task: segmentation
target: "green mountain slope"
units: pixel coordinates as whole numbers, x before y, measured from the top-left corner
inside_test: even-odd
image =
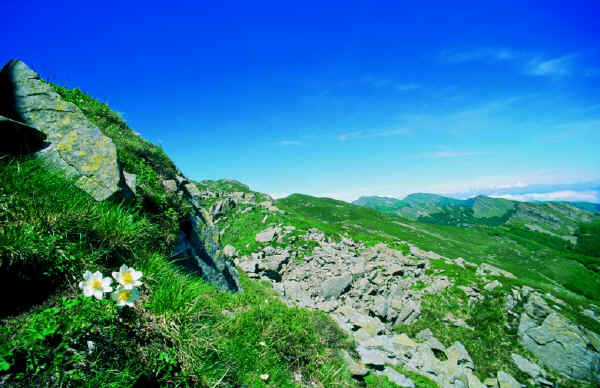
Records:
[[[53,120],[67,111],[81,111],[101,132],[102,142],[115,145],[113,159],[130,190],[99,202],[74,183],[74,178],[35,155],[0,154],[0,336],[0,386],[45,386],[352,387],[392,387],[409,379],[418,387],[479,386],[485,378],[513,379],[532,385],[584,388],[599,382],[595,373],[600,357],[600,295],[600,218],[568,204],[521,203],[484,197],[463,201],[430,194],[414,194],[402,200],[363,197],[359,205],[299,194],[276,200],[234,180],[207,180],[195,183],[185,178],[163,150],[137,135],[116,112],[79,90],[52,86],[59,95],[33,92],[33,98],[43,95]],[[118,308],[108,293],[101,300],[84,296],[78,284],[84,271],[99,271],[108,276],[125,264],[142,271],[141,298],[130,308]],[[203,260],[240,281],[236,292],[228,292],[203,271]],[[527,341],[542,331],[549,344],[566,339],[560,354]],[[543,375],[532,376],[515,361],[515,353],[544,367]],[[59,143],[69,155],[82,152],[67,138]],[[202,249],[200,254],[181,248],[193,238]],[[191,213],[203,220],[192,224]],[[564,240],[573,236],[578,244]]]
[[[512,201],[504,199],[481,196],[465,200],[459,200],[432,194],[411,194],[401,201],[393,198],[373,197],[363,197],[352,203],[371,208],[383,213],[396,215],[410,219],[432,224],[468,227],[479,225],[495,226],[504,225],[512,225],[547,234],[575,243],[577,239],[575,233],[582,223],[590,222],[593,218],[592,214],[568,203],[550,202],[546,203],[538,202],[531,203]]]
[[[426,250],[430,250],[451,258],[461,257],[474,262],[488,262],[515,273],[524,278],[549,288],[555,287],[548,279],[555,281],[563,288],[594,299],[598,298],[596,290],[600,288],[600,259],[574,252],[571,244],[557,237],[522,227],[517,223],[494,227],[479,225],[468,228],[415,221],[392,215],[382,214],[374,210],[326,198],[318,198],[297,194],[277,201],[278,206],[301,216],[329,225],[335,225],[339,230],[357,234],[386,236],[389,240],[406,241]]]
[[[278,269],[284,274],[272,278],[273,284],[288,287],[287,275],[293,266],[310,266],[311,260],[320,260],[331,247],[349,240],[364,242],[367,247],[375,247],[382,242],[409,255],[417,247],[423,251],[414,253],[418,256],[424,254],[430,256],[431,273],[438,271],[456,282],[448,291],[424,298],[424,316],[417,322],[396,327],[397,331],[414,336],[424,329],[430,329],[448,346],[455,341],[461,341],[477,364],[480,378],[495,372],[499,365],[516,376],[520,373],[512,368],[511,354],[523,352],[511,328],[519,323],[509,320],[502,311],[505,296],[517,285],[533,286],[552,297],[559,297],[571,306],[568,311],[563,308],[563,314],[593,330],[599,330],[600,326],[592,319],[582,315],[581,311],[591,304],[598,303],[597,289],[600,285],[600,260],[589,253],[574,249],[572,245],[562,239],[515,225],[490,226],[478,225],[469,228],[425,223],[382,213],[371,209],[327,198],[320,198],[297,194],[272,202],[276,209],[268,209],[253,202],[240,202],[218,219],[217,223],[223,232],[222,242],[232,246],[242,266],[254,276],[253,260],[258,260],[259,266],[267,252],[289,252],[295,253],[285,269]],[[460,287],[467,286],[483,287],[474,270],[455,268],[445,259],[424,251],[431,251],[451,259],[463,258],[474,263],[492,264],[516,275],[517,279],[500,278],[504,288],[481,304],[468,304]],[[453,328],[448,317],[462,317],[476,329]],[[258,236],[269,230],[275,231],[267,244],[258,241]],[[311,238],[318,231],[324,232],[323,241],[329,241],[330,245],[316,242]],[[585,232],[591,243],[600,241],[593,229]],[[417,283],[416,287],[427,288],[428,283]],[[562,382],[566,386],[580,386],[573,382]],[[220,197],[226,197],[235,193],[221,192]],[[298,277],[294,274],[291,283],[297,284]],[[495,349],[492,354],[485,349]]]

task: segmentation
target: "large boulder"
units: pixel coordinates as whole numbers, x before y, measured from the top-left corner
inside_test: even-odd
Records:
[[[593,336],[578,327],[558,312],[550,312],[540,325],[533,315],[541,316],[539,308],[522,313],[519,328],[519,339],[524,348],[528,349],[545,365],[573,379],[588,381],[600,385],[600,355],[593,345]]]
[[[63,170],[74,179],[76,185],[87,192],[97,200],[103,200],[126,187],[117,160],[116,148],[111,139],[106,136],[93,124],[84,115],[74,104],[64,101],[53,89],[51,85],[41,80],[39,76],[24,63],[18,60],[11,60],[0,70],[0,114],[13,120],[21,122],[44,133],[49,146],[38,153],[50,164]]]

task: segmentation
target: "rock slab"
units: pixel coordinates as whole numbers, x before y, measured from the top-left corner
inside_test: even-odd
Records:
[[[0,72],[0,114],[39,130],[47,136],[48,147],[38,153],[53,166],[59,168],[75,179],[75,184],[100,202],[121,190],[122,182],[120,169],[117,160],[116,148],[111,139],[106,136],[93,124],[84,115],[74,104],[65,101],[53,90],[52,86],[41,80],[39,76],[24,63],[18,60],[10,60]]]

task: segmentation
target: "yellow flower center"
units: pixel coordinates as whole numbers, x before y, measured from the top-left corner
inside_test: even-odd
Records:
[[[102,289],[102,282],[100,280],[95,279],[92,283],[92,288],[97,290]]]
[[[133,282],[133,278],[131,273],[130,272],[126,272],[122,274],[122,279],[124,283],[128,284]]]
[[[124,301],[128,300],[130,296],[131,292],[130,290],[121,290],[119,294],[119,300]]]

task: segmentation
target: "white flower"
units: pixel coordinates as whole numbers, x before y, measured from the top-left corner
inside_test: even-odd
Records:
[[[138,280],[142,277],[142,271],[136,271],[133,267],[128,267],[125,265],[121,265],[119,272],[112,272],[113,277],[123,288],[127,289],[131,289],[138,286],[142,285],[142,282]]]
[[[263,381],[267,381],[269,378],[269,374],[261,374],[260,377]]]
[[[94,273],[87,271],[83,274],[84,280],[79,282],[79,286],[83,291],[84,296],[93,296],[98,299],[102,299],[105,292],[110,292],[113,290],[111,286],[112,279],[108,277],[104,278],[102,274],[98,271]]]
[[[113,299],[115,300],[118,307],[128,306],[133,307],[136,301],[139,297],[139,291],[135,288],[130,288],[128,289],[122,286],[119,286],[112,295]]]

